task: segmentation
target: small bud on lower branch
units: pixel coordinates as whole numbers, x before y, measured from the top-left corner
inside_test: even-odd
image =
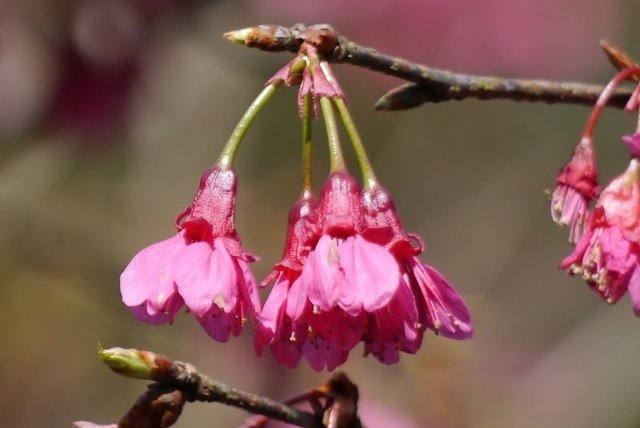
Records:
[[[173,361],[161,355],[146,351],[134,349],[127,349],[116,347],[104,350],[100,344],[98,346],[98,354],[104,363],[115,372],[126,377],[140,379],[157,380],[161,380],[169,368],[173,365]]]
[[[157,382],[145,393],[119,423],[119,427],[167,427],[174,423],[180,413],[184,401],[218,402],[241,408],[250,412],[298,426],[317,428],[322,427],[321,416],[302,411],[262,396],[235,389],[198,372],[194,366],[188,363],[172,360],[164,356],[148,351],[134,349],[114,348],[104,349],[98,344],[98,353],[103,362],[115,372],[124,376],[132,378],[153,380]],[[147,417],[158,422],[154,425],[146,425],[142,423]]]

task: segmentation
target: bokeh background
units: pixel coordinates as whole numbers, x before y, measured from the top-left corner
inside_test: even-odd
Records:
[[[254,354],[250,329],[228,344],[213,343],[190,315],[180,314],[172,326],[154,327],[137,322],[120,302],[118,276],[136,251],[173,233],[173,218],[192,200],[201,172],[214,162],[229,133],[266,78],[290,58],[289,54],[269,54],[232,45],[221,38],[222,32],[261,23],[328,22],[357,42],[432,65],[461,71],[516,76],[606,82],[613,71],[596,45],[605,36],[640,58],[638,18],[640,6],[635,0],[486,0],[482,2],[421,0],[228,1],[160,0],[4,0],[0,2],[0,322],[4,332],[0,353],[0,414],[6,427],[66,427],[75,420],[116,421],[144,389],[146,383],[114,376],[96,359],[96,343],[153,350],[195,364],[201,371],[237,387],[277,398],[323,383],[328,374],[312,372],[304,363],[294,371],[278,367],[269,354],[259,360]],[[584,107],[473,100],[426,106],[408,112],[374,113],[372,102],[399,81],[346,65],[335,67],[382,182],[391,190],[407,228],[423,235],[427,243],[426,261],[438,267],[455,283],[471,309],[477,335],[472,341],[456,342],[428,334],[419,353],[389,368],[355,349],[344,369],[360,387],[363,419],[369,427],[640,427],[640,325],[625,296],[615,307],[604,304],[578,279],[567,278],[555,266],[570,250],[566,232],[550,222],[544,190],[553,186],[556,171],[568,158],[589,110]],[[262,278],[281,255],[288,209],[298,193],[300,127],[296,116],[294,89],[282,90],[254,124],[238,156],[240,187],[237,226],[246,247],[263,256],[253,273]],[[625,168],[627,155],[619,137],[634,130],[635,118],[614,110],[605,113],[597,132],[597,148],[603,181]],[[177,427],[228,427],[239,425],[246,414],[217,404],[188,404]],[[315,176],[320,184],[327,169],[322,126],[317,124]]]

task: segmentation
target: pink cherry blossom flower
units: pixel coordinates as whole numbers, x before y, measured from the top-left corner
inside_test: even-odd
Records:
[[[299,201],[290,214],[288,236],[284,259],[267,279],[267,283],[275,280],[275,286],[262,311],[255,343],[257,353],[261,355],[265,347],[270,347],[277,361],[293,368],[303,354],[314,370],[332,370],[345,361],[350,351],[364,336],[367,330],[369,315],[385,308],[390,304],[400,285],[400,275],[397,263],[391,254],[382,246],[364,239],[358,232],[362,218],[359,184],[349,175],[342,171],[332,173],[323,187],[316,219],[311,201]]]
[[[294,282],[299,278],[306,258],[317,242],[319,235],[317,224],[317,216],[318,200],[311,192],[307,191],[296,201],[289,214],[287,237],[283,258],[274,268],[270,275],[262,282],[263,287],[274,281],[273,288],[260,314],[255,339],[255,348],[258,355],[262,355],[266,346],[270,347],[276,361],[285,366],[292,368],[298,365],[302,354],[299,345],[299,339],[305,338],[309,327],[300,323],[293,324],[286,314],[286,302],[289,290]]]
[[[640,252],[640,167],[638,159],[633,158],[626,172],[616,178],[602,191],[584,234],[572,253],[562,261],[560,266],[571,275],[581,275],[590,287],[611,305],[617,301],[629,290],[635,313],[640,317],[640,271],[638,264]]]
[[[232,170],[213,168],[203,173],[198,191],[191,205],[176,220],[177,234],[173,237],[152,245],[141,251],[135,256],[121,275],[121,291],[124,302],[138,319],[155,324],[170,322],[184,303],[212,338],[225,343],[231,335],[237,336],[247,318],[253,319],[260,306],[256,284],[247,264],[257,259],[243,249],[234,225],[235,199],[237,183],[235,174]]]
[[[414,353],[420,348],[423,329],[428,328],[446,337],[457,339],[465,339],[472,336],[473,330],[468,310],[462,299],[446,279],[434,268],[421,262],[417,256],[423,252],[423,243],[419,236],[405,233],[390,195],[381,185],[375,185],[364,190],[362,194],[362,204],[364,212],[364,237],[385,246],[395,258],[400,267],[401,283],[393,302],[397,309],[391,307],[382,319],[376,319],[373,323],[388,334],[369,334],[365,351],[372,353],[382,361],[388,363],[398,358],[398,351]]]
[[[591,137],[583,137],[574,150],[574,154],[570,160],[560,171],[556,179],[557,185],[551,196],[551,215],[553,220],[560,225],[569,227],[569,241],[574,244],[579,240],[583,233],[589,216],[591,212],[589,208],[590,202],[597,196],[598,185],[597,170]]]

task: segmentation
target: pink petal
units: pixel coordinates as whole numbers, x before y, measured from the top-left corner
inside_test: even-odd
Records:
[[[243,280],[240,287],[239,286],[241,297],[246,303],[248,303],[251,309],[251,319],[255,318],[255,315],[260,312],[261,304],[260,298],[256,281],[247,263],[243,260],[238,258],[236,260],[241,276]]]
[[[145,302],[138,306],[130,307],[130,309],[135,318],[141,321],[156,325],[161,325],[171,322],[184,303],[183,299],[175,292],[169,299],[165,301],[162,309],[159,309],[148,302]]]
[[[185,247],[184,240],[180,233],[171,238],[154,244],[142,250],[136,254],[120,276],[120,288],[123,302],[128,306],[137,306],[149,299],[167,297],[175,291],[174,282],[169,273],[172,261],[176,253],[181,249]]]
[[[366,319],[362,314],[357,316],[352,316],[340,308],[337,307],[328,312],[323,312],[316,314],[309,314],[306,319],[312,331],[312,335],[320,336],[329,345],[334,345],[341,349],[351,350],[361,340],[365,330]]]
[[[602,207],[605,213],[606,220],[609,225],[620,228],[625,238],[634,242],[640,239],[640,193],[640,180],[638,177],[640,170],[640,165],[638,159],[632,158],[628,168],[625,172],[614,179],[602,192],[597,203],[597,207]]]
[[[204,315],[196,317],[209,336],[218,341],[224,343],[228,341],[231,336],[237,337],[240,334],[244,321],[242,310],[238,307],[242,306],[239,303],[237,309],[228,313],[220,307],[214,304]]]
[[[636,261],[636,257],[631,248],[631,244],[628,240],[624,238],[619,228],[615,227],[609,227],[603,229],[599,239],[602,253],[605,258],[605,266],[607,270],[616,272],[619,274],[624,274],[634,267]]]
[[[286,315],[293,320],[296,320],[300,318],[309,304],[307,289],[307,285],[310,281],[308,277],[312,275],[312,269],[305,270],[303,269],[302,275],[299,276],[293,283],[290,289],[289,288],[286,304]],[[309,264],[310,260],[306,263]]]
[[[440,292],[443,304],[439,307],[440,311],[440,319],[443,323],[442,331],[443,336],[457,339],[464,339],[472,337],[473,333],[473,328],[471,322],[470,315],[465,303],[457,292],[441,274],[433,268],[425,264],[424,267],[434,282],[435,286]]]
[[[294,321],[286,315],[287,297],[291,278],[297,275],[286,271],[281,271],[260,315],[254,341],[254,345],[257,355],[262,355],[264,348],[269,346],[274,357],[279,364],[292,368],[297,366],[301,358],[300,344],[306,340],[307,327]],[[303,308],[306,303],[306,297],[303,302]]]
[[[400,276],[398,264],[395,259],[384,247],[367,241],[358,235],[348,239],[339,247],[340,265],[344,270],[344,274],[348,282],[348,290],[342,290],[349,298],[343,301],[341,295],[341,303],[345,304],[344,309],[353,314],[353,307],[348,307],[349,301],[358,306],[361,304],[367,312],[372,312],[386,305],[394,295],[400,282]],[[354,297],[348,296],[351,292],[357,293]]]
[[[582,264],[582,260],[586,251],[589,248],[592,237],[594,230],[592,226],[587,226],[587,229],[583,233],[576,245],[572,253],[565,257],[560,263],[559,267],[566,270],[569,274],[572,265],[577,264]]]
[[[293,368],[297,367],[302,356],[301,352],[298,348],[296,343],[292,343],[284,342],[279,341],[271,344],[271,351],[276,361],[280,364],[284,366],[289,368]]]
[[[306,340],[302,346],[302,351],[310,366],[317,371],[322,371],[326,366],[327,370],[332,371],[347,360],[349,352],[348,350],[344,350],[320,338]]]
[[[337,239],[329,237],[328,235],[323,235],[320,239],[314,251],[311,252],[302,272],[302,279],[306,286],[311,303],[318,306],[321,310],[327,311],[333,308],[337,303],[338,298],[343,287],[347,285],[343,273],[340,268],[340,257]]]
[[[628,284],[628,288],[634,311],[635,315],[640,317],[640,266],[636,264]]]
[[[422,332],[417,329],[418,317],[413,295],[407,283],[402,279],[400,286],[388,305],[372,313],[370,319],[369,330],[365,338],[365,353],[371,353],[379,360],[386,364],[396,364],[399,360],[399,351],[414,353],[419,349],[422,339]]]
[[[280,315],[283,305],[285,305],[289,287],[289,281],[281,272],[276,283],[271,291],[259,316],[259,327],[265,328],[269,330],[273,333],[276,331],[276,323]]]
[[[417,258],[413,258],[411,265],[421,293],[423,298],[423,310],[427,317],[426,321],[432,329],[446,337],[457,339],[464,339],[469,338],[473,335],[473,331],[468,310],[459,295],[442,275],[430,266],[421,263]]]
[[[202,316],[214,305],[223,308],[225,313],[231,312],[236,304],[238,291],[236,270],[233,260],[219,238],[215,238],[213,249],[208,242],[196,242],[189,245],[176,254],[172,267],[172,275],[180,293],[186,304],[196,316]]]

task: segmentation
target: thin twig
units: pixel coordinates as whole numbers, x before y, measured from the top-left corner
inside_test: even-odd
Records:
[[[253,413],[262,415],[294,425],[310,428],[318,428],[323,427],[321,418],[311,413],[305,412],[259,395],[238,390],[198,372],[191,364],[172,360],[162,355],[151,352],[134,349],[113,348],[105,350],[99,347],[98,352],[101,359],[115,372],[128,377],[152,380],[157,383],[153,390],[177,390],[184,394],[184,401],[217,402],[240,408]],[[149,415],[140,410],[140,406],[133,406],[136,411],[132,416],[131,411],[121,419],[134,421],[125,426],[134,427],[140,421],[148,420]],[[142,409],[153,409],[157,413],[157,406],[146,406]],[[154,400],[160,395],[153,395]]]
[[[295,409],[286,405],[259,395],[238,390],[198,372],[189,364],[175,361],[169,376],[163,383],[169,384],[189,394],[190,401],[213,402],[218,402],[240,408],[255,414],[259,414],[288,423],[303,427],[322,427],[322,425],[313,414]]]
[[[326,61],[351,64],[397,77],[414,83],[394,89],[380,99],[376,104],[378,110],[408,109],[429,102],[437,102],[475,98],[483,100],[492,99],[506,99],[524,101],[590,105],[594,104],[604,86],[574,82],[562,82],[545,80],[517,79],[456,73],[419,64],[398,57],[394,57],[360,45],[339,34],[329,25],[316,25],[307,27],[300,24],[290,28],[275,26],[259,26],[226,33],[225,37],[231,40],[248,46],[270,51],[286,51],[297,52],[303,42],[315,44]],[[616,91],[608,105],[623,108],[632,91],[624,88]]]

